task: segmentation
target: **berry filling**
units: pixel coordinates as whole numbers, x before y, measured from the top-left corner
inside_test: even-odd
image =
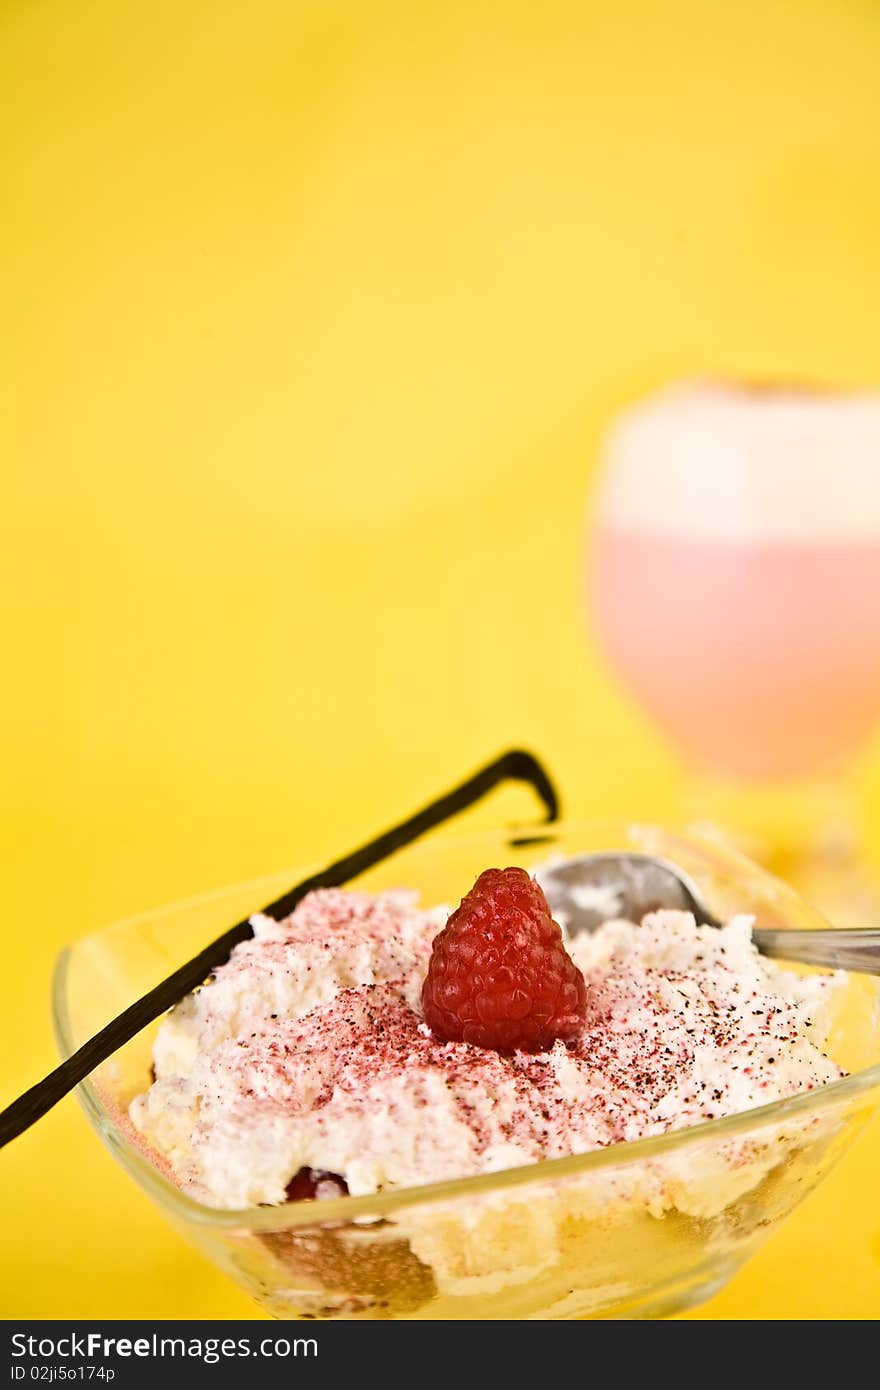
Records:
[[[328,1171],[313,1169],[309,1167],[301,1167],[286,1186],[286,1199],[290,1202],[303,1200],[326,1199],[347,1195],[349,1190],[345,1179],[339,1175]]]

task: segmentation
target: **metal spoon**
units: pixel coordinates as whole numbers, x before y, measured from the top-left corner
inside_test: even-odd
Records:
[[[698,923],[717,927],[722,924],[708,909],[696,885],[684,871],[664,859],[645,854],[618,852],[580,855],[543,868],[536,875],[552,911],[570,934],[594,930],[607,919],[617,917],[639,922],[646,913],[662,908],[683,910],[693,913]],[[817,966],[880,975],[880,929],[771,929],[755,927],[751,936],[762,954]]]

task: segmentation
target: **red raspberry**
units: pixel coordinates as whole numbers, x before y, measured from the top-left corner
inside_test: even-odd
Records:
[[[546,1050],[555,1040],[572,1041],[582,1030],[586,1013],[586,989],[583,977],[565,949],[560,927],[553,921],[544,893],[523,868],[486,869],[435,939],[421,997],[425,1018],[435,1035],[443,1041],[462,1041],[501,1052]]]
[[[322,1170],[315,1170],[308,1167],[301,1167],[286,1186],[286,1195],[287,1201],[311,1200],[320,1197],[329,1197],[347,1195],[349,1190],[345,1179],[334,1173]]]

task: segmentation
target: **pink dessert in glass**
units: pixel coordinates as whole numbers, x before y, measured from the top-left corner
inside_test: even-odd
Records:
[[[592,604],[604,648],[633,692],[698,766],[746,778],[774,778],[831,771],[854,752],[880,713],[880,395],[817,391],[798,387],[693,383],[669,389],[624,413],[608,437],[590,570]]]

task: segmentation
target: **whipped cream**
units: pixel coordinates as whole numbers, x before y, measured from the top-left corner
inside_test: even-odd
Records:
[[[795,975],[759,955],[751,940],[751,919],[740,916],[721,929],[698,927],[690,914],[662,910],[638,925],[613,920],[568,945],[587,982],[588,1008],[584,1031],[575,1045],[556,1044],[548,1053],[505,1056],[467,1044],[438,1042],[421,1018],[419,996],[434,937],[449,909],[420,910],[414,894],[322,890],[308,896],[285,922],[254,918],[255,938],[236,947],[228,963],[162,1021],[154,1048],[155,1083],[130,1107],[133,1124],[168,1162],[179,1184],[205,1203],[224,1208],[283,1203],[290,1178],[304,1167],[341,1174],[354,1195],[495,1171],[653,1135],[751,1108],[837,1079],[844,1073],[823,1054],[835,977]]]
[[[833,391],[781,385],[766,387],[695,381],[674,384],[619,414],[608,434],[598,509],[604,525],[637,534],[662,535],[724,543],[826,544],[880,542],[880,490],[876,485],[880,443],[880,393]]]
[[[188,1076],[200,1054],[213,1053],[225,1039],[249,1036],[256,1026],[265,1027],[277,1020],[298,1018],[330,1000],[343,988],[398,979],[405,996],[415,1008],[430,954],[432,939],[449,914],[444,908],[429,912],[416,910],[417,894],[402,889],[377,895],[329,888],[308,895],[290,916],[280,922],[259,913],[250,918],[254,938],[239,945],[207,984],[186,997],[164,1020],[154,1044],[154,1064],[157,1076]]]

